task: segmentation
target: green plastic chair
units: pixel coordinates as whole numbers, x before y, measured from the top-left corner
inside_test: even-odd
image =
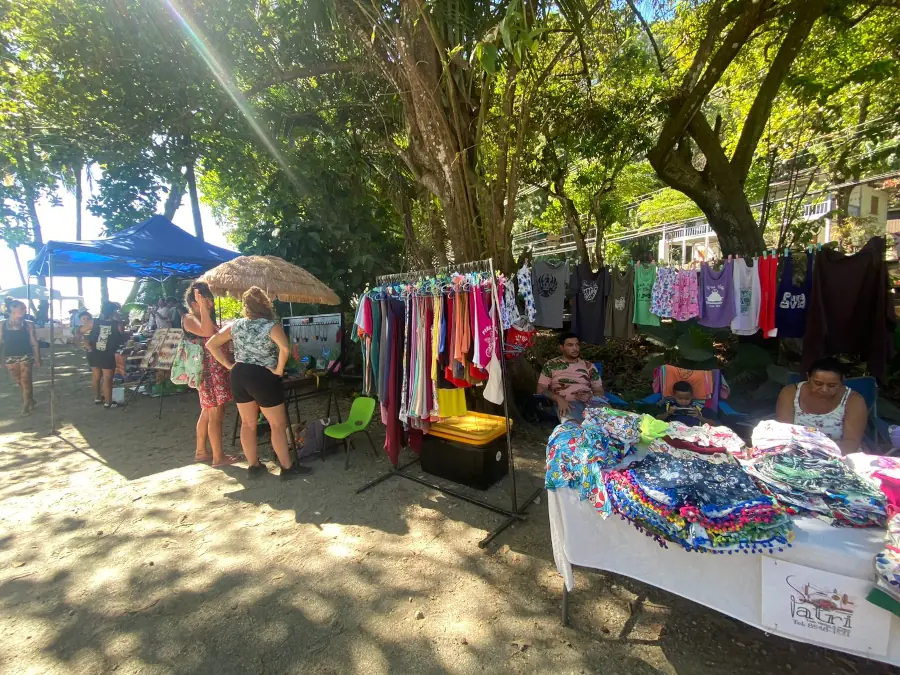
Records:
[[[376,403],[375,398],[365,397],[359,397],[353,402],[347,421],[342,423],[325,427],[324,432],[326,436],[343,442],[346,454],[345,470],[349,468],[350,456],[350,447],[353,443],[348,440],[352,435],[362,432],[366,435],[372,447],[373,453],[377,454],[377,450],[367,428],[372,418]]]

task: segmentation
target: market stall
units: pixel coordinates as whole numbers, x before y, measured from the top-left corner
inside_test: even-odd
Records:
[[[563,623],[568,623],[569,592],[575,589],[574,565],[621,574],[693,600],[770,633],[900,666],[900,618],[865,599],[876,583],[875,558],[885,547],[886,516],[895,506],[876,480],[858,468],[864,465],[877,472],[897,472],[900,462],[861,453],[844,459],[834,443],[814,430],[770,421],[759,423],[749,448],[725,427],[689,428],[619,411],[599,410],[586,415],[584,427],[559,425],[549,441],[547,475],[551,535],[556,566],[563,579]]]
[[[212,245],[191,235],[159,214],[145,221],[105,239],[81,241],[49,241],[43,246],[29,265],[29,276],[49,276],[49,293],[53,296],[53,280],[55,276],[76,277],[94,276],[103,277],[133,277],[163,280],[170,277],[192,278],[217,265],[239,255],[235,252]],[[55,432],[55,370],[53,324],[53,304],[51,303],[50,375],[51,389],[50,415],[51,431]]]

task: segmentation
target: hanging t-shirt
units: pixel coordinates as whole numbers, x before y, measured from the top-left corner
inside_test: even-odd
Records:
[[[783,258],[782,275],[776,296],[775,311],[775,324],[780,338],[802,338],[805,331],[807,308],[809,304],[812,281],[812,273],[813,255],[807,255],[806,273],[801,285],[794,285],[793,274],[792,257],[789,255]]]
[[[699,315],[698,273],[692,270],[678,270],[675,279],[672,317],[678,321],[687,321]]]
[[[526,309],[526,315],[529,322],[533,324],[536,320],[535,298],[533,294],[531,269],[524,263],[522,267],[517,273],[518,289],[519,294],[523,297]]]
[[[585,343],[596,345],[604,344],[604,326],[606,318],[605,303],[609,287],[610,274],[606,268],[601,268],[595,274],[592,270],[590,264],[582,263],[573,270],[570,286],[574,295],[573,308],[572,331]]]
[[[763,257],[757,260],[761,293],[759,315],[759,325],[764,337],[776,337],[778,332],[775,321],[775,314],[777,259],[773,257]]]
[[[550,328],[563,328],[563,309],[566,292],[565,286],[569,276],[569,267],[567,262],[550,263],[543,261],[536,261],[534,265],[533,288],[536,313],[535,325]]]
[[[699,287],[700,295],[700,315],[699,324],[711,328],[720,328],[729,327],[735,315],[735,309],[733,279],[733,260],[727,260],[720,271],[716,272],[705,262],[701,267]]]
[[[634,287],[634,323],[641,325],[660,326],[660,318],[651,312],[652,292],[657,273],[657,266],[654,264],[636,265]]]
[[[629,339],[635,335],[634,322],[634,269],[629,266],[623,271],[613,268],[610,273],[610,281],[606,309],[605,333],[606,337]]]
[[[749,267],[744,259],[739,258],[734,261],[733,281],[734,289],[735,316],[731,323],[732,332],[739,335],[753,335],[759,330],[758,317],[759,313],[760,293],[759,270],[757,261],[753,260],[755,266]]]

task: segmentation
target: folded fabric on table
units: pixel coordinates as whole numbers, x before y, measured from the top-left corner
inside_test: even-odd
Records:
[[[588,408],[581,424],[571,421],[566,421],[555,428],[548,441],[545,486],[548,490],[567,488],[579,490],[580,499],[591,501],[604,518],[611,512],[601,471],[618,464],[627,456],[633,453],[641,439],[641,426],[642,416],[606,408]]]
[[[744,455],[747,459],[751,459],[772,453],[780,452],[789,446],[802,448],[813,456],[840,458],[842,454],[840,449],[835,442],[814,428],[778,422],[773,420],[766,420],[759,423],[754,429],[751,436],[751,447]]]
[[[768,551],[788,545],[793,536],[792,522],[783,509],[771,498],[763,494],[736,463],[712,463],[701,457],[689,457],[651,451],[645,458],[622,470],[607,472],[605,484],[609,502],[614,511],[664,546],[666,541],[677,543],[688,550],[721,553]]]
[[[895,514],[900,513],[900,459],[886,456],[866,454],[861,452],[851,454],[844,457],[843,461],[847,464],[859,475],[877,485],[886,497],[888,517],[892,518]]]
[[[725,452],[738,456],[743,454],[745,446],[744,441],[728,427],[705,424],[697,426],[688,426],[678,421],[674,421],[669,424],[669,429],[665,436],[666,442],[673,446],[705,454],[711,454]]]
[[[885,548],[875,556],[875,564],[876,586],[867,598],[871,602],[900,616],[900,515],[895,515],[889,521],[885,538]]]
[[[796,513],[813,515],[834,525],[858,527],[884,526],[886,519],[886,500],[876,483],[858,474],[832,450],[838,447],[829,439],[817,431],[793,425],[782,424],[776,430],[781,440],[790,439],[782,445],[776,446],[767,441],[775,436],[757,432],[759,427],[753,431],[754,442],[761,440],[764,445],[760,450],[754,446],[750,453],[752,459],[744,462],[744,470],[756,479],[760,486],[780,503]]]

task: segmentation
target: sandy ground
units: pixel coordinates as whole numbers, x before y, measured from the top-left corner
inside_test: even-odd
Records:
[[[93,407],[83,357],[66,353],[57,367],[60,434],[49,436],[47,366],[37,374],[39,408],[31,418],[18,418],[18,395],[6,376],[0,376],[0,635],[0,671],[7,673],[513,673],[594,673],[630,675],[797,673],[801,674],[888,673],[893,669],[772,637],[680,598],[618,576],[581,571],[571,608],[572,629],[559,625],[561,582],[553,567],[545,500],[532,507],[529,519],[505,532],[490,548],[481,551],[476,543],[503,518],[414,483],[394,478],[359,496],[354,490],[389,467],[359,442],[347,472],[339,454],[313,461],[314,475],[283,484],[274,474],[251,481],[241,466],[218,471],[192,462],[197,401],[193,394],[165,399],[162,422],[156,419],[157,401],[142,397],[126,411]],[[520,480],[523,495],[540,484],[541,435],[534,430],[517,434],[517,450],[531,457]],[[309,402],[302,413],[308,418],[324,414],[324,402]],[[504,505],[508,482],[484,494]]]

